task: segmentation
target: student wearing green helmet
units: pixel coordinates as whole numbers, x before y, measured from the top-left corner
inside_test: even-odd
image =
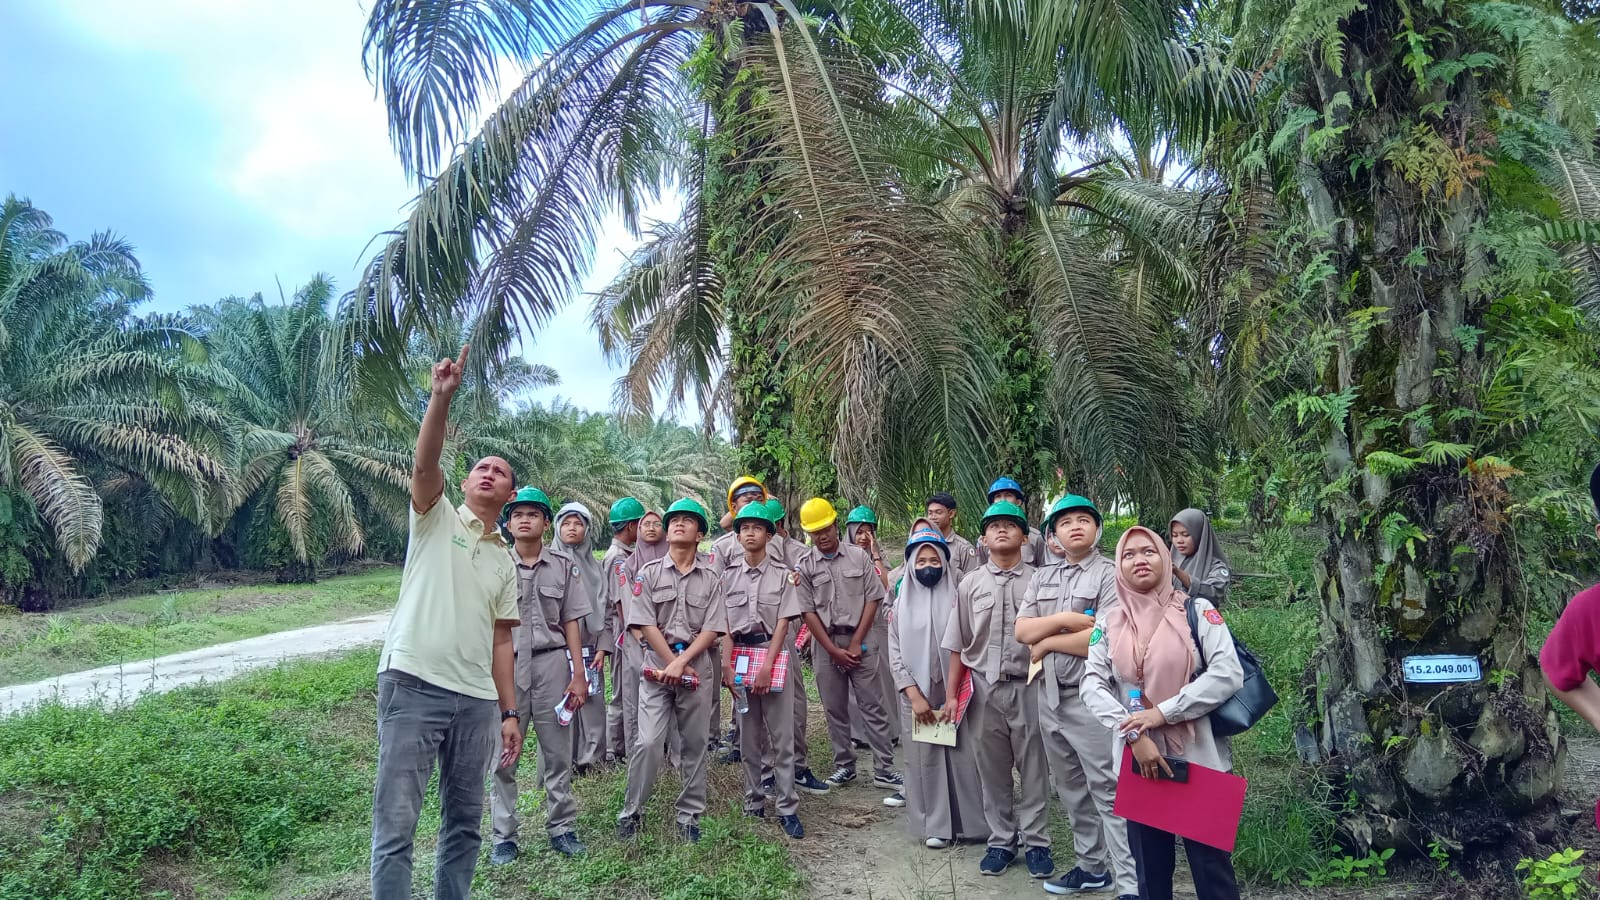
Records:
[[[1068,494],[1051,507],[1044,525],[1066,552],[1066,558],[1039,569],[1029,587],[1015,624],[1016,639],[1031,647],[1031,656],[1041,662],[1042,670],[1034,682],[1051,783],[1072,824],[1076,867],[1044,885],[1048,892],[1062,894],[1115,889],[1120,897],[1138,896],[1138,884],[1125,821],[1112,812],[1115,783],[1110,733],[1082,701],[1080,689],[1095,621],[1117,603],[1115,564],[1098,551],[1103,519],[1089,498]]]
[[[1055,869],[1047,826],[1048,768],[1035,700],[1027,680],[1030,664],[1029,648],[1016,639],[1012,625],[1034,571],[1020,556],[1028,530],[1024,509],[1005,500],[990,504],[982,520],[982,536],[990,551],[990,562],[961,578],[941,646],[951,652],[947,684],[959,685],[970,671],[972,694],[966,715],[972,722],[961,724],[977,741],[974,747],[989,836],[987,853],[979,865],[981,875],[1001,875],[1022,850],[1030,876],[1048,878]],[[1013,771],[1019,772],[1020,796],[1013,799]]]
[[[708,650],[728,628],[723,586],[719,574],[697,547],[708,529],[709,517],[703,505],[687,497],[669,506],[665,516],[667,555],[642,566],[633,582],[625,609],[627,626],[641,630],[645,644],[645,672],[651,676],[641,684],[638,751],[629,755],[626,797],[618,819],[618,840],[634,840],[641,826],[641,818],[659,771],[663,754],[652,751],[666,742],[669,722],[675,723],[681,738],[680,756],[683,787],[675,803],[678,834],[686,843],[700,840],[699,820],[706,810],[707,744],[718,674]]]
[[[891,613],[894,596],[888,577],[889,569],[884,560],[877,538],[878,520],[873,510],[865,505],[857,505],[846,516],[846,541],[859,547],[868,553],[873,562],[875,575],[884,586],[886,593],[868,636],[869,645],[886,649],[888,637],[887,623]],[[899,700],[886,651],[878,654],[879,676],[891,745],[898,746],[901,739],[900,718],[897,714]],[[851,723],[851,740],[857,750],[868,749],[868,730],[861,713],[859,703],[852,700]],[[901,794],[897,792],[889,798],[892,805]]]
[[[522,728],[533,727],[537,735],[538,768],[546,790],[547,832],[552,848],[569,857],[586,851],[576,835],[577,807],[572,787],[574,742],[570,732],[559,722],[554,708],[563,703],[576,714],[588,701],[588,677],[582,662],[582,622],[595,608],[581,570],[568,555],[544,542],[544,535],[552,520],[551,503],[544,491],[525,486],[501,510],[513,540],[512,557],[517,571],[520,623],[514,638],[517,708]],[[492,779],[491,802],[494,843],[490,864],[506,865],[519,857],[519,837],[517,760],[496,766]]]
[[[637,732],[637,700],[643,657],[637,641],[617,640],[622,632],[622,606],[629,580],[626,573],[627,563],[634,553],[639,539],[640,523],[646,513],[643,503],[632,497],[622,497],[611,506],[608,519],[613,532],[613,539],[601,562],[605,578],[606,621],[599,642],[600,653],[610,658],[613,689],[606,711],[607,726],[606,761],[611,762],[626,758]]]
[[[771,794],[781,826],[791,838],[800,839],[805,833],[798,817],[798,796],[795,780],[792,702],[786,685],[775,691],[775,677],[780,659],[786,660],[783,671],[799,678],[801,670],[786,663],[790,632],[801,613],[798,597],[788,578],[789,569],[766,552],[777,529],[764,503],[744,504],[731,523],[742,549],[738,557],[721,568],[728,628],[723,641],[723,685],[743,698],[745,712],[735,712],[745,782],[744,813],[757,818],[765,817],[765,802]],[[771,782],[763,782],[763,751],[772,753]]]

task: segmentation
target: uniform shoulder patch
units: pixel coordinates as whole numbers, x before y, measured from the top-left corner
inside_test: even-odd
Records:
[[[1095,626],[1090,635],[1089,644],[1092,645],[1098,644],[1103,639],[1103,629],[1099,626]]]
[[[639,597],[642,593],[642,577],[635,579],[632,588],[632,594]]]
[[[1204,617],[1211,625],[1218,626],[1223,625],[1223,618],[1215,608],[1204,611]]]

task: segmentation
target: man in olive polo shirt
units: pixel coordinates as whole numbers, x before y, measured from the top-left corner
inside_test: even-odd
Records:
[[[442,803],[433,895],[440,900],[467,900],[481,844],[485,778],[501,742],[500,763],[509,764],[520,756],[523,735],[516,718],[512,631],[519,622],[515,570],[497,529],[498,514],[515,489],[511,465],[496,456],[478,461],[461,485],[464,501],[458,508],[442,501],[446,485],[440,462],[450,401],[461,383],[469,347],[463,346],[458,360],[443,359],[432,369],[432,394],[419,431],[411,483],[410,535],[402,580],[378,668],[378,763],[373,809],[371,883],[374,900],[410,900],[413,842],[426,788],[437,760]]]

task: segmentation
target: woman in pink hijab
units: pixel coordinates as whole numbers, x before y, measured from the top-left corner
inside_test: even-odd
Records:
[[[1091,633],[1086,672],[1081,682],[1081,698],[1098,719],[1113,731],[1113,764],[1120,768],[1125,743],[1141,776],[1154,779],[1172,774],[1164,756],[1223,771],[1232,770],[1229,738],[1213,736],[1207,715],[1238,691],[1243,682],[1243,671],[1231,635],[1217,610],[1204,598],[1192,599],[1198,614],[1198,648],[1186,620],[1187,595],[1173,587],[1173,563],[1165,542],[1151,530],[1135,525],[1122,536],[1115,551],[1118,602],[1100,614]],[[1175,834],[1129,820],[1128,835],[1144,900],[1171,900],[1175,862]],[[1198,900],[1237,900],[1240,896],[1229,852],[1186,839],[1184,843]],[[1135,690],[1142,694],[1144,712],[1129,713],[1130,696]],[[1192,674],[1201,668],[1202,653],[1206,670],[1196,678]]]

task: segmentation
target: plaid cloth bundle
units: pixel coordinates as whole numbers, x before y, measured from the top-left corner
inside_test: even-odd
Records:
[[[807,624],[802,624],[796,636],[794,644],[796,651],[803,650],[810,638],[809,628]]]
[[[959,689],[956,693],[956,703],[953,718],[954,723],[958,725],[962,721],[973,694],[972,673],[969,668],[965,673],[960,685]]]
[[[753,681],[754,675],[765,662],[768,654],[768,647],[735,647],[732,661],[737,669],[737,661],[741,656],[749,659],[748,668],[749,676]],[[773,665],[770,690],[774,692],[782,692],[787,682],[787,672],[789,665],[789,651],[779,651],[777,659]]]

